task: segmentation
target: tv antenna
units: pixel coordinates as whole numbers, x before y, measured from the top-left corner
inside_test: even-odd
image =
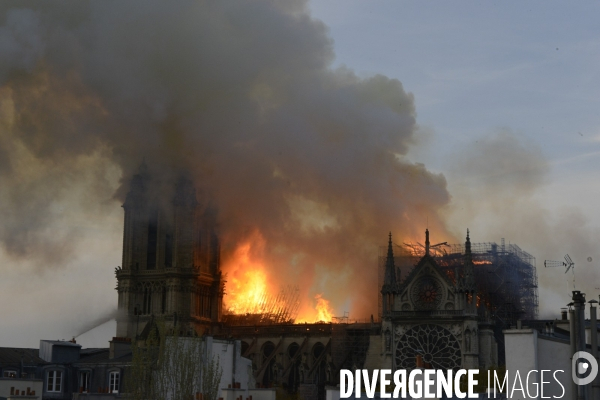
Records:
[[[565,268],[565,274],[567,274],[569,270],[571,270],[573,275],[573,288],[575,291],[575,267],[574,263],[571,258],[567,253],[564,257],[564,261],[559,261],[545,260],[544,263],[544,267],[561,267],[561,266]]]

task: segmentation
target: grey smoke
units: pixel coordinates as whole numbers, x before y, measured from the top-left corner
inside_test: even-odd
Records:
[[[3,2],[0,8],[0,106],[2,130],[0,145],[1,247],[14,259],[37,260],[38,270],[59,266],[80,250],[83,227],[63,222],[74,207],[82,214],[102,215],[122,201],[130,178],[144,157],[152,173],[167,183],[184,171],[195,180],[202,201],[215,203],[219,210],[225,260],[237,244],[258,231],[266,241],[266,256],[273,281],[302,280],[306,298],[327,284],[327,295],[338,308],[345,301],[356,317],[376,311],[376,250],[391,229],[398,239],[420,237],[426,220],[439,237],[449,237],[441,213],[450,200],[444,176],[404,160],[418,130],[413,95],[405,90],[400,81],[380,75],[360,79],[350,68],[332,69],[333,44],[325,25],[309,16],[306,2],[259,1],[130,1]],[[119,172],[122,180],[119,189],[113,184]],[[346,285],[353,285],[352,295],[347,294]]]
[[[93,316],[88,320],[80,321],[74,331],[72,337],[76,338],[104,324],[109,321],[122,317],[124,313],[118,310],[114,309],[112,310],[108,310]]]
[[[545,183],[549,182],[551,165],[540,147],[509,130],[503,129],[483,137],[475,143],[466,146],[462,152],[454,155],[453,167],[448,172],[452,187],[454,212],[448,223],[457,226],[459,222],[470,226],[474,241],[499,241],[501,236],[518,245],[536,257],[540,299],[540,316],[550,318],[557,317],[560,308],[569,302],[573,285],[571,272],[566,276],[563,268],[544,268],[544,259],[561,261],[567,252],[576,264],[576,288],[588,294],[588,299],[596,297],[600,290],[596,289],[599,276],[597,269],[586,258],[597,259],[599,251],[595,240],[600,232],[592,227],[584,214],[574,206],[551,211],[542,207],[538,196]]]

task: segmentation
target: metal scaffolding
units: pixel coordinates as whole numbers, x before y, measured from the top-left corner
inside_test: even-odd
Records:
[[[471,243],[472,257],[475,267],[475,274],[480,302],[485,304],[498,325],[505,327],[516,324],[518,319],[536,319],[538,314],[538,306],[537,277],[534,257],[514,244],[505,245],[503,238],[500,245],[492,242],[480,243]],[[440,267],[454,283],[462,275],[464,244],[445,245],[430,249],[430,253]],[[424,246],[418,243],[406,243],[401,246],[397,245],[393,247],[395,265],[397,269],[397,276],[401,284],[424,254]],[[379,278],[379,287],[383,286],[387,246],[380,246],[378,265]],[[382,299],[379,293],[379,316],[382,312]]]
[[[281,288],[277,295],[273,296],[265,293],[260,300],[249,313],[243,314],[223,313],[222,320],[225,324],[242,326],[245,325],[293,324],[297,316],[300,304],[299,297],[299,289],[297,285],[289,285]]]

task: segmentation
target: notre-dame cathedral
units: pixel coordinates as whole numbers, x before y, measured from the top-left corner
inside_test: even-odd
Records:
[[[161,197],[154,192],[152,178],[143,165],[138,174],[133,177],[129,192],[123,205],[124,221],[122,266],[116,269],[119,316],[117,323],[117,336],[132,338],[141,333],[148,321],[155,317],[161,317],[169,326],[187,334],[203,334],[210,331],[212,324],[220,320],[222,311],[223,283],[220,267],[220,246],[216,228],[216,211],[198,202],[195,189],[191,181],[183,178],[175,185],[174,194]]]
[[[492,323],[481,310],[477,303],[477,289],[469,235],[467,230],[464,259],[462,269],[454,281],[439,267],[435,259],[430,254],[429,233],[426,229],[425,254],[404,280],[400,280],[396,275],[390,234],[386,262],[384,283],[381,291],[383,298],[382,334],[384,338],[384,343],[381,361],[389,368],[413,369],[417,355],[421,355],[424,365],[434,369],[477,368],[484,366],[497,365],[497,348]]]
[[[125,216],[124,221],[122,266],[116,270],[119,309],[122,313],[117,323],[117,336],[137,338],[154,318],[161,318],[171,330],[183,335],[213,335],[239,339],[241,343],[241,355],[252,360],[254,380],[262,386],[282,385],[292,392],[309,385],[323,389],[324,385],[339,382],[339,369],[414,369],[419,358],[429,368],[444,369],[489,367],[498,364],[498,349],[492,325],[484,309],[486,304],[478,304],[478,290],[468,233],[463,253],[457,253],[461,266],[453,276],[442,270],[429,252],[429,232],[426,233],[425,254],[402,280],[395,265],[391,235],[388,242],[384,281],[381,290],[383,305],[380,321],[340,324],[323,323],[252,326],[225,324],[221,322],[224,282],[220,267],[220,249],[215,210],[200,202],[191,180],[181,179],[170,196],[156,196],[151,177],[143,167],[133,179],[123,207]]]

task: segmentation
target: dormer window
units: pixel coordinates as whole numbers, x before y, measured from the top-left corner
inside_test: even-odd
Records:
[[[17,371],[15,370],[4,370],[3,373],[3,378],[17,378]]]

